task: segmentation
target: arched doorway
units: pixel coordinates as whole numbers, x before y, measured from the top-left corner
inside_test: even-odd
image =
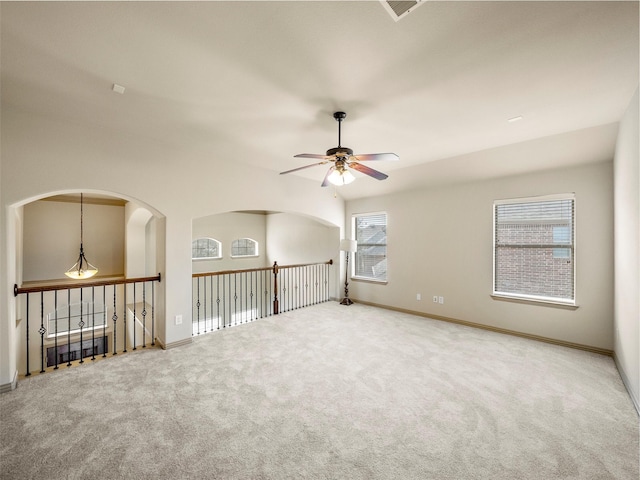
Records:
[[[24,375],[65,364],[70,365],[72,360],[82,361],[155,344],[155,317],[165,299],[163,293],[146,274],[152,271],[159,280],[158,269],[162,267],[164,228],[163,215],[142,202],[103,191],[82,191],[82,204],[79,191],[63,191],[26,199],[10,208],[11,229],[7,237],[7,250],[14,260],[7,275],[16,279],[15,294],[26,294],[12,299],[8,310],[9,324],[5,326],[9,334],[2,341],[7,353],[1,363]],[[84,251],[99,270],[96,276],[81,283],[71,281],[63,275],[77,257],[81,223]]]

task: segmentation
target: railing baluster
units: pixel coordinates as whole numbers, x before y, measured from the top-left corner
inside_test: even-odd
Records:
[[[47,331],[44,326],[44,292],[41,292],[40,299],[41,321],[41,325],[39,331],[41,339],[41,369],[40,373],[43,373],[45,371],[44,366],[44,354],[45,350],[44,345],[44,335]]]
[[[230,320],[233,321],[233,325],[236,326],[237,324],[237,314],[236,316],[237,308],[237,274],[234,274],[233,279],[234,277],[234,294],[233,299],[234,301],[233,306],[234,304],[234,309],[230,316]]]
[[[54,368],[56,371],[59,367],[58,366],[58,293],[57,289],[54,293],[54,332],[55,336],[54,337]]]
[[[126,283],[123,287],[123,353],[127,353],[127,316],[128,318],[127,311],[127,287]]]
[[[83,290],[81,287],[80,292],[80,319],[78,323],[78,325],[80,328],[80,344],[79,346],[80,360],[79,362],[80,364],[84,362],[83,357],[83,329],[84,325],[83,316]]]
[[[155,282],[151,282],[152,296],[152,341],[151,345],[155,347]]]
[[[217,328],[219,331],[220,327],[220,322],[221,318],[220,311],[220,278],[218,275],[216,278],[216,305],[217,317],[218,321]]]
[[[112,318],[113,324],[113,355],[117,355],[117,323],[118,315],[117,317],[116,290],[116,285],[113,285],[113,314]]]
[[[200,299],[200,277],[198,277],[197,282],[197,287],[196,285],[197,291],[197,301],[196,305],[197,311],[196,322],[197,320],[197,334],[200,335],[200,304],[201,306]]]
[[[298,293],[298,301],[297,308],[299,308],[304,305],[304,267],[301,267],[295,270],[299,271],[298,272],[298,279],[297,283]]]
[[[29,355],[30,346],[29,337],[29,293],[27,293],[26,298],[26,372],[25,376],[30,376],[31,374],[30,372]]]
[[[143,318],[143,343],[142,347],[146,349],[146,317],[147,313],[146,308],[146,282],[143,282],[143,309],[141,313]]]
[[[252,286],[251,297],[251,308],[253,320],[257,320],[258,318],[258,314],[257,297],[256,300],[256,307],[255,314],[253,314],[253,310],[254,290],[254,276],[255,278],[255,290],[257,293],[257,272],[251,272],[251,282]],[[253,274],[256,273],[256,275]]]
[[[68,361],[67,363],[67,367],[71,367],[71,289],[67,289],[68,295],[68,316],[67,321],[68,319],[67,326],[67,357]]]
[[[226,280],[227,280],[226,276],[222,277],[223,281],[222,296],[221,295],[222,303],[222,312],[223,328],[226,328],[226,301],[225,303],[226,295]]]
[[[106,285],[103,285],[103,328],[104,326],[103,333],[103,358],[105,358],[107,353],[107,345],[105,345],[105,338],[107,337],[106,333],[107,325],[107,314],[106,289]]]
[[[250,322],[249,321],[250,311],[247,311],[246,306],[247,308],[248,293],[250,289],[248,285],[247,272],[245,272],[244,275],[244,300],[243,311],[245,322],[246,323]]]
[[[91,323],[92,341],[92,356],[91,360],[94,361],[95,359],[95,287],[93,286],[91,287],[92,291],[92,303],[91,301],[92,307]]]
[[[276,262],[274,262],[273,270],[274,276],[273,290],[274,290],[273,313],[278,315],[279,311],[278,290],[278,266]]]
[[[137,346],[136,331],[137,327],[136,306],[136,283],[133,283],[133,317],[132,321],[133,329],[133,350],[137,350]]]
[[[204,314],[203,312],[204,318],[204,333],[207,333],[207,287],[207,277],[204,277],[203,280],[204,285],[203,286],[204,302],[203,300],[204,310]]]

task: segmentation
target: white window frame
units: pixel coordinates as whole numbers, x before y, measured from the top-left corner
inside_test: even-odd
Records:
[[[388,245],[388,235],[386,231],[389,221],[389,216],[387,212],[383,211],[377,211],[379,212],[356,213],[352,214],[352,236],[356,241],[358,250],[360,250],[361,246],[359,242],[357,228],[357,219],[361,217],[370,217],[384,215],[385,217],[385,241],[384,245],[385,249],[385,264],[388,257],[387,253]],[[378,278],[373,275],[369,276],[361,275],[356,275],[356,267],[358,251],[351,253],[349,266],[350,272],[350,277],[355,280],[362,280],[370,282],[385,284],[388,282],[388,272],[385,265],[384,278]]]
[[[108,320],[110,318],[108,314],[108,307],[102,303],[93,303],[85,301],[59,306],[57,310],[47,314],[47,339],[52,339],[56,337],[61,337],[69,335],[74,336],[78,334],[82,331],[87,332],[102,330],[106,332],[109,327]],[[81,319],[85,325],[82,330],[78,324]],[[99,323],[95,323],[97,318]],[[68,315],[71,311],[71,317]]]
[[[214,238],[208,237],[200,237],[192,240],[192,261],[215,260],[222,258],[222,243]],[[217,243],[218,249],[218,256],[212,257],[193,257],[193,249],[194,243],[200,240],[206,240],[211,241]]]
[[[231,246],[231,258],[251,258],[258,257],[259,255],[259,244],[256,240],[246,237],[242,237],[244,238],[239,238],[232,241]],[[242,255],[235,255],[233,254],[234,248],[234,244],[239,241],[241,241],[242,240],[248,240],[254,244],[255,246],[255,252],[254,254]]]
[[[493,228],[492,232],[493,238],[492,261],[493,265],[492,286],[492,297],[499,299],[510,299],[536,303],[564,306],[577,307],[576,298],[577,298],[576,281],[576,230],[576,223],[577,211],[575,193],[561,194],[498,200],[494,201],[492,210],[493,216]],[[496,276],[497,272],[496,257],[497,207],[501,205],[534,203],[558,201],[559,200],[571,200],[573,205],[573,215],[570,235],[571,239],[570,248],[572,252],[569,256],[572,263],[572,286],[573,298],[563,298],[521,293],[507,292],[496,290],[497,281]],[[564,245],[558,245],[559,248],[568,248]],[[555,257],[555,251],[553,257],[563,259],[565,257]],[[550,247],[554,247],[551,243]]]

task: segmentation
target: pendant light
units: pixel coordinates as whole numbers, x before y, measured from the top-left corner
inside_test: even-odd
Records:
[[[78,260],[70,269],[65,272],[66,276],[73,279],[86,279],[94,276],[98,272],[97,268],[89,263],[86,258],[83,249],[83,195],[81,192],[80,199],[80,248]]]

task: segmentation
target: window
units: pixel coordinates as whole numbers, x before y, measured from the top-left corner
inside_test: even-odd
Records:
[[[209,238],[198,238],[192,242],[192,259],[216,259],[221,258],[221,243],[215,239]]]
[[[237,257],[258,256],[258,243],[250,238],[244,238],[240,239],[237,239],[232,242],[231,251],[231,257]]]
[[[107,326],[107,310],[104,304],[96,302],[79,302],[62,306],[47,315],[47,338],[51,338],[78,334],[82,331],[87,332],[94,330],[106,330]]]
[[[387,243],[386,226],[387,228],[387,218],[386,213],[376,213],[372,214],[353,215],[353,228],[357,245],[357,250],[354,255],[353,267],[354,277],[357,278],[378,281],[387,281],[387,259],[386,255]]]
[[[493,291],[494,295],[571,304],[575,304],[575,258],[574,254],[575,244],[575,199],[573,195],[560,195],[560,196],[498,201],[494,203],[494,286]]]

